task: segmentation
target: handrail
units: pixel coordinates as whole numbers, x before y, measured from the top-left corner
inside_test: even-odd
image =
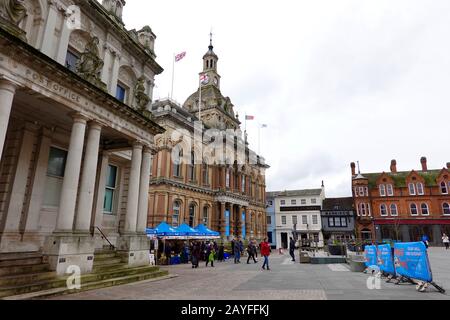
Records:
[[[93,237],[95,233],[95,229],[96,229],[100,232],[101,236],[101,238],[107,241],[111,248],[112,249],[113,249],[114,251],[115,247],[110,241],[100,228],[96,226],[95,226],[91,228],[91,234]]]

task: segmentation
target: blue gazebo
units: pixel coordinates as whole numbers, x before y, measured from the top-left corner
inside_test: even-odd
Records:
[[[154,229],[150,228],[146,229],[147,235],[151,236],[155,236],[162,238],[177,238],[187,236],[187,234],[183,232],[181,232],[167,224],[166,222],[163,222]]]
[[[176,229],[177,232],[185,234],[187,237],[193,239],[203,237],[206,235],[197,230],[196,230],[185,223],[181,225]]]
[[[203,224],[199,224],[195,229],[199,232],[203,234],[206,238],[220,238],[220,233],[215,231],[213,231],[208,228]]]

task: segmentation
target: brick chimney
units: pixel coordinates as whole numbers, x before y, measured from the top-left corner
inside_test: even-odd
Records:
[[[427,164],[427,159],[426,157],[422,157],[421,160],[422,167],[422,171],[424,171],[424,172],[428,171]]]
[[[447,169],[449,169],[450,171],[450,162],[446,162],[448,163],[445,165],[447,165]]]
[[[391,161],[390,171],[393,173],[397,173],[397,163],[395,159]]]
[[[355,176],[356,174],[356,165],[353,161],[351,164],[352,176]]]

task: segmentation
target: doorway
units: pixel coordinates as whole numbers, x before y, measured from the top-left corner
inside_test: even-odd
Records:
[[[281,233],[281,239],[282,247],[283,249],[287,249],[288,247],[288,234],[286,233]]]

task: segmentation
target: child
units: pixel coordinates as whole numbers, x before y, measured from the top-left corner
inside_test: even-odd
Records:
[[[207,256],[206,268],[208,265],[210,261],[211,263],[211,267],[214,267],[215,251],[214,247],[212,245],[211,248],[208,258]]]

